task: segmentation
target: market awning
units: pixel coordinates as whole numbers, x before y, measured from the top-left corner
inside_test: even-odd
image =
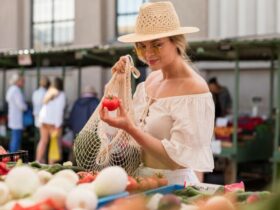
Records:
[[[64,47],[39,50],[30,49],[20,50],[6,50],[0,51],[0,68],[8,69],[11,68],[18,68],[24,66],[28,68],[42,66],[40,67],[69,66],[77,66],[81,67],[88,66],[99,66],[108,67],[112,66],[119,57],[126,54],[130,54],[136,58],[136,56],[133,50],[133,46],[129,45],[113,44],[114,45],[96,46],[82,46]],[[188,54],[193,61],[218,61],[235,60],[238,52],[238,60],[271,60],[277,58],[277,51],[280,47],[280,34],[272,34],[274,35],[256,36],[250,36],[217,40],[208,40],[194,41],[190,42],[190,49],[188,50]],[[142,65],[142,63],[138,60],[136,65]]]

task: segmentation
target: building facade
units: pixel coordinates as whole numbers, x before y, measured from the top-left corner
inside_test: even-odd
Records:
[[[182,25],[187,26],[199,26],[200,32],[187,36],[188,41],[196,40],[215,39],[231,38],[242,36],[253,36],[280,33],[280,0],[275,0],[171,0],[176,8]],[[74,20],[72,46],[92,46],[112,44],[116,42],[116,22],[117,0],[73,0],[74,4]],[[0,10],[0,51],[10,50],[29,49],[33,47],[33,41],[34,35],[31,30],[34,25],[33,14],[34,7],[32,6],[36,0],[27,0],[23,1],[15,0],[2,0]],[[258,95],[264,99],[261,105],[261,110],[263,114],[267,114],[268,106],[269,84],[269,74],[267,70],[270,64],[266,62],[241,63],[240,85],[241,93],[240,108],[241,112],[250,112],[251,106],[251,98]],[[213,63],[201,62],[197,64],[202,75],[207,79],[213,76],[218,77],[220,82],[228,87],[232,95],[234,89],[233,70],[234,65],[228,62],[218,63]],[[103,89],[111,74],[109,70],[99,67],[89,67],[82,70],[82,86],[89,84],[94,85],[101,97]],[[78,73],[72,68],[66,70],[65,89],[70,107],[77,97]],[[27,100],[30,101],[32,93],[36,88],[36,71],[26,71],[26,86],[24,90]],[[42,68],[42,73],[52,77],[62,75],[62,67],[55,68]],[[7,72],[6,76],[8,81],[11,74],[19,69],[15,69]],[[3,81],[3,74],[0,70],[0,79],[2,85]],[[250,79],[259,83],[253,83],[249,82]],[[4,95],[2,94],[0,100],[4,100]],[[4,86],[0,86],[1,92]]]

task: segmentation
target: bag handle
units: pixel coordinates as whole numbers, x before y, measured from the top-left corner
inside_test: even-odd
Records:
[[[120,87],[124,88],[122,90],[125,101],[123,101],[124,106],[130,114],[133,113],[130,109],[132,99],[131,86],[131,74],[136,78],[140,78],[140,72],[134,67],[134,63],[132,58],[130,55],[126,55],[126,61],[125,70],[124,74],[120,74],[117,72],[114,73],[111,79],[108,83],[105,88],[105,92],[104,94],[105,96],[113,93],[113,88],[114,88],[118,87],[120,92]],[[108,156],[113,144],[120,138],[124,131],[120,129],[119,128],[115,136],[108,143],[108,137],[105,133],[102,126],[99,126],[98,128],[100,136],[102,140],[102,141],[107,142],[107,146],[102,147],[96,157],[96,163],[99,164],[109,161],[109,157]],[[99,123],[102,125],[104,123],[100,121]],[[119,78],[117,77],[120,76]]]
[[[129,81],[131,79],[130,74],[132,74],[135,79],[139,78],[141,74],[140,73],[138,69],[134,66],[134,62],[131,56],[132,55],[128,55],[130,54],[126,55],[126,64],[124,69],[125,71],[123,75],[125,82],[127,81],[125,80],[128,76]],[[111,79],[108,83],[105,88],[105,95],[107,95],[113,92],[112,89],[115,85],[115,84],[118,80],[118,78],[117,77],[121,75],[120,73],[116,72],[114,72]],[[129,87],[130,89],[132,88],[130,87]],[[129,82],[130,84],[130,81]]]

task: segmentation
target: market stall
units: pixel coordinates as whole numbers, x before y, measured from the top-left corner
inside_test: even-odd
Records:
[[[81,209],[85,210],[104,209],[129,209],[154,210],[173,209],[212,210],[210,209],[221,210],[248,209],[253,205],[254,207],[266,205],[267,209],[275,209],[274,207],[278,205],[274,197],[269,191],[246,191],[246,187],[243,182],[226,185],[217,185],[201,183],[187,183],[180,185],[168,185],[167,180],[163,177],[157,174],[150,177],[135,177],[129,176],[123,168],[116,166],[108,167],[98,172],[94,171],[84,171],[81,167],[73,166],[70,161],[62,164],[47,165],[36,162],[24,162],[20,159],[24,153],[17,153],[12,156],[8,154],[1,156],[0,163],[0,209],[5,210],[38,210],[42,209],[63,210]],[[116,180],[111,178],[116,176]]]
[[[230,183],[236,181],[239,163],[255,160],[266,160],[272,157],[273,167],[273,180],[276,181],[278,167],[280,160],[279,140],[280,120],[280,98],[279,94],[280,84],[280,69],[279,65],[280,49],[280,44],[279,35],[275,34],[270,36],[237,38],[221,40],[213,40],[190,42],[190,48],[189,55],[193,61],[235,61],[235,87],[233,108],[234,116],[232,124],[232,138],[230,143],[226,147],[222,146],[221,153],[216,155],[230,159],[229,169],[231,177],[227,182]],[[41,51],[29,50],[10,51],[0,52],[0,67],[3,72],[16,68],[23,69],[32,69],[37,71],[37,78],[40,78],[40,67],[47,67],[62,66],[63,70],[62,77],[68,69],[73,69],[73,67],[78,67],[78,75],[79,85],[78,92],[80,92],[80,85],[82,68],[86,66],[98,65],[105,67],[109,67],[122,55],[127,54],[131,54],[136,62],[136,66],[140,66],[143,64],[137,60],[135,55],[131,46],[100,46],[90,47],[92,46],[51,49]],[[247,141],[245,137],[240,137],[238,132],[239,124],[238,106],[239,102],[239,85],[240,61],[255,61],[258,60],[271,61],[270,76],[271,80],[270,93],[270,117],[272,124],[263,124],[256,127],[255,134],[251,136],[251,140]],[[30,57],[31,63],[20,63],[18,58],[22,56]],[[2,93],[4,96],[6,78],[4,73]],[[276,88],[274,90],[274,79],[275,75],[277,78]],[[278,61],[278,67],[274,64]],[[275,94],[277,100],[273,100]],[[273,140],[273,148],[271,146]]]

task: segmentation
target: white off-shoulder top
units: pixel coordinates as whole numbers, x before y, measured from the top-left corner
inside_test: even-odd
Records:
[[[142,120],[141,120],[144,110],[148,107],[148,112],[144,119],[143,130],[156,138],[160,139],[166,151],[172,160],[184,167],[200,172],[208,172],[212,171],[214,167],[213,156],[211,148],[211,141],[213,133],[214,123],[214,105],[211,93],[210,92],[206,93],[189,95],[175,96],[156,99],[149,105],[149,97],[146,92],[144,81],[137,86],[133,99],[134,111],[136,123],[139,127]]]

